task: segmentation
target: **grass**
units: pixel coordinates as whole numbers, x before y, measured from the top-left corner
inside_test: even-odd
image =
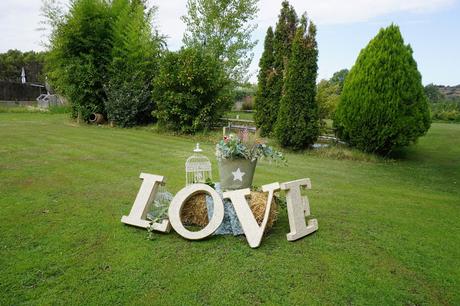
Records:
[[[147,129],[120,129],[74,124],[63,115],[0,113],[0,305],[35,304],[188,304],[389,304],[410,305],[433,304],[460,305],[460,124],[434,124],[428,134],[415,145],[403,151],[391,163],[376,159],[371,161],[339,160],[326,155],[288,153],[289,167],[275,167],[266,162],[259,162],[254,183],[260,185],[277,181],[281,182],[307,177],[312,179],[313,189],[308,192],[313,216],[318,219],[320,231],[295,243],[285,240],[289,227],[286,212],[282,210],[278,221],[259,249],[251,249],[243,238],[217,236],[200,242],[190,242],[173,233],[148,240],[146,231],[121,224],[119,218],[129,212],[140,184],[140,171],[167,176],[167,188],[176,193],[184,184],[184,163],[194,147],[195,139],[155,133]],[[213,162],[214,176],[218,176],[213,151],[213,144],[209,142],[201,145]]]
[[[233,111],[226,113],[227,114],[223,117],[235,119],[238,115],[239,117],[239,119],[250,120],[254,120],[254,113],[250,112],[240,111]]]
[[[35,106],[1,106],[0,104],[0,113],[32,113],[53,114],[59,114],[70,113],[71,109],[70,110],[70,106],[65,105],[51,106],[47,109],[42,108]]]

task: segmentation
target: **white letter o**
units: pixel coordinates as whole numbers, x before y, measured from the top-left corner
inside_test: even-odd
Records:
[[[171,203],[168,212],[171,225],[178,234],[187,239],[194,240],[199,240],[208,237],[214,233],[223,221],[224,213],[224,209],[223,202],[219,194],[211,187],[205,184],[193,184],[183,188],[176,194]],[[180,212],[184,204],[189,198],[198,193],[202,193],[203,191],[207,193],[212,197],[214,205],[213,210],[213,216],[209,221],[208,225],[199,231],[194,232],[186,229],[181,221]]]

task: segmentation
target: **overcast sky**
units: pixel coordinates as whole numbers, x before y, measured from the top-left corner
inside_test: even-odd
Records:
[[[460,84],[460,0],[312,0],[290,0],[299,15],[305,10],[318,26],[319,60],[319,78],[330,78],[334,72],[343,68],[350,68],[354,63],[359,52],[378,31],[382,27],[386,26],[393,22],[399,25],[406,42],[411,44],[414,50],[414,56],[417,62],[425,84],[431,83],[449,85]],[[39,29],[41,0],[0,0],[0,53],[9,49],[30,50],[43,50]],[[186,0],[159,0],[150,2],[159,7],[155,23],[162,34],[168,35],[168,49],[173,50],[179,49],[185,27],[179,17],[186,13]],[[281,5],[281,0],[259,0],[260,12],[255,22],[259,25],[252,38],[260,41],[255,50],[255,55],[251,68],[252,76],[250,81],[255,81],[265,33],[268,26],[275,25]]]

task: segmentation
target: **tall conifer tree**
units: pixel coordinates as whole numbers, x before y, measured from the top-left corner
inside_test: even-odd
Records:
[[[274,66],[270,89],[273,98],[267,106],[264,112],[265,122],[269,122],[271,125],[266,126],[264,133],[267,134],[271,133],[279,111],[279,105],[283,92],[283,86],[285,74],[285,70],[291,53],[291,47],[298,23],[298,18],[294,8],[290,5],[288,1],[283,1],[278,21],[275,28],[273,45],[274,59]]]
[[[269,27],[265,38],[263,53],[259,63],[258,88],[255,100],[255,110],[256,108],[255,121],[261,132],[261,136],[266,136],[271,129],[271,125],[273,124],[266,115],[267,110],[273,102],[274,98],[273,94],[272,85],[275,58],[274,57],[273,43],[274,35],[272,27]]]
[[[284,93],[280,103],[280,107],[275,129],[275,135],[282,146],[287,147],[297,150],[307,148],[315,142],[319,134],[319,112],[317,102],[315,98],[316,94],[316,82],[318,66],[317,62],[318,56],[318,51],[316,39],[316,27],[312,22],[308,22],[306,15],[303,15],[292,44],[292,52],[287,64],[284,88]]]
[[[412,56],[413,51],[409,45],[405,45],[398,26],[392,25],[385,29],[381,29],[377,36],[369,42],[368,46],[361,51],[355,64],[346,78],[340,102],[337,109],[334,123],[337,129],[339,137],[346,141],[351,145],[368,152],[387,154],[396,148],[408,145],[427,132],[430,126],[430,117],[428,104],[421,81],[421,77],[415,61]]]

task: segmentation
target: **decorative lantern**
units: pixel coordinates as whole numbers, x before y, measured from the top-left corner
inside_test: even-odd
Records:
[[[188,158],[185,165],[186,171],[186,185],[197,183],[206,183],[207,179],[212,180],[212,169],[210,160],[205,156],[201,154],[202,150],[199,146],[198,142],[194,150],[194,154]]]

